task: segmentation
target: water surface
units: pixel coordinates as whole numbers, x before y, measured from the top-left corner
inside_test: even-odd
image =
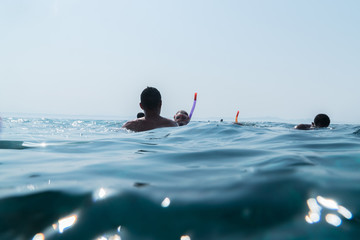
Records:
[[[120,128],[125,121],[41,118],[4,118],[0,140],[0,239],[123,239],[182,239],[356,239],[360,234],[359,216],[360,206],[360,126],[332,124],[331,128],[308,131],[293,130],[293,124],[268,122],[251,122],[241,126],[226,122],[192,122],[184,127],[159,129],[140,133],[131,133]]]

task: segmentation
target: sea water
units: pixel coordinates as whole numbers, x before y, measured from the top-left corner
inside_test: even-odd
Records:
[[[159,129],[138,133],[129,132],[120,128],[125,121],[103,120],[3,117],[0,139],[0,240],[23,240],[86,239],[113,240],[142,239],[146,240],[253,239],[360,239],[360,125],[331,124],[330,128],[305,131],[295,130],[293,124],[269,122],[250,122],[240,126],[229,122],[207,121],[195,121],[186,126]]]

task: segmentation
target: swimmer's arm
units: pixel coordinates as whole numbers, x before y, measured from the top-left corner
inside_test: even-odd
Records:
[[[312,127],[312,125],[308,124],[300,124],[298,125],[293,128],[300,130],[310,130]]]

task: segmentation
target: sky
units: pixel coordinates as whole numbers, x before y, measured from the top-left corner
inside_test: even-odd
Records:
[[[156,87],[162,94],[162,115],[171,118],[180,109],[191,111],[194,93],[198,92],[198,99],[193,119],[215,119],[234,120],[236,112],[240,111],[239,119],[279,119],[284,120],[305,119],[311,121],[317,113],[328,113],[333,123],[360,123],[360,112],[357,105],[360,101],[360,1],[308,0],[216,0],[125,0],[107,0],[103,1],[85,0],[1,0],[0,8],[0,115],[11,113],[26,113],[107,116],[114,116],[119,119],[132,119],[140,111],[139,104],[141,91],[148,86]]]

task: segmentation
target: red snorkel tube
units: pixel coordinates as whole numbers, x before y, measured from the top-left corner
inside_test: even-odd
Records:
[[[240,123],[238,121],[239,112],[238,110],[236,115],[234,124],[240,125],[244,125]]]
[[[239,123],[238,122],[239,111],[238,110],[235,118],[235,123]]]
[[[190,121],[193,114],[196,104],[197,98],[197,93],[195,93],[194,98],[194,100],[192,108],[189,115],[189,116]]]

